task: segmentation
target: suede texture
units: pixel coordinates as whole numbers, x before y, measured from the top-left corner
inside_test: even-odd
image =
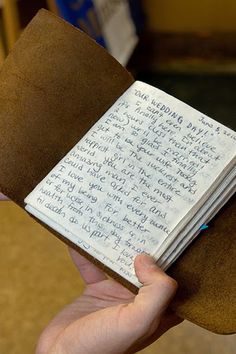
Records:
[[[45,10],[40,10],[22,34],[0,71],[0,129],[1,133],[0,144],[0,191],[8,196],[24,209],[24,199],[55,165],[81,138],[89,129],[116,100],[134,81],[130,74],[102,48],[82,32]],[[235,299],[236,279],[235,275],[236,263],[235,251],[236,217],[234,199],[227,204],[211,224],[209,230],[202,233],[171,268],[168,272],[179,282],[179,289],[171,307],[181,317],[186,318],[199,325],[217,333],[234,333],[236,328]],[[103,265],[82,252],[91,260],[132,290],[137,290]],[[51,229],[50,231],[65,242],[71,244],[66,239]]]

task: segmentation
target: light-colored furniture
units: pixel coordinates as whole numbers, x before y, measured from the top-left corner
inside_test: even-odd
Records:
[[[3,41],[1,35],[0,33],[0,67],[1,65],[4,60],[5,56],[5,52],[3,44]]]
[[[20,34],[20,24],[18,11],[17,6],[17,0],[1,0],[0,5],[2,8],[3,24],[4,28],[4,32],[6,39],[7,50],[9,51],[11,49],[15,42],[18,38]]]
[[[56,6],[56,1],[54,0],[47,0],[47,5],[49,10],[54,13],[57,14],[59,14],[57,4]]]

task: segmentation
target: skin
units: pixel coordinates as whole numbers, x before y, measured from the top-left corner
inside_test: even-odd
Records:
[[[82,295],[56,315],[45,329],[40,337],[36,350],[36,354],[115,354],[135,353],[146,347],[155,341],[169,329],[182,321],[167,308],[176,293],[177,285],[176,281],[168,276],[157,266],[152,258],[144,254],[136,257],[134,264],[135,271],[139,280],[143,285],[136,296],[120,284],[109,278],[104,273],[74,250],[70,249],[70,253],[73,261],[85,283],[86,287]],[[0,194],[0,200],[8,199]]]
[[[72,258],[86,284],[86,288],[81,296],[61,311],[51,322],[41,335],[37,348],[36,354],[91,354],[95,353],[108,354],[135,353],[144,348],[156,340],[171,327],[182,321],[167,308],[177,289],[177,283],[156,266],[152,258],[146,255],[138,255],[135,260],[135,269],[138,279],[144,285],[136,296],[114,280],[108,279],[106,275],[74,250],[70,250]]]
[[[1,192],[0,195],[0,201],[7,200],[8,200],[7,196],[6,198]]]

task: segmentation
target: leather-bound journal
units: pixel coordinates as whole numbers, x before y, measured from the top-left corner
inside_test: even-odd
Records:
[[[153,256],[159,265],[179,282],[179,290],[170,307],[180,316],[217,333],[231,333],[235,332],[235,255],[235,200],[231,198],[235,190],[236,162],[236,133],[184,103],[158,89],[134,79],[117,61],[85,34],[46,10],[40,10],[24,31],[3,65],[0,74],[0,191],[24,209],[40,223],[54,234],[135,292],[141,286],[134,273],[133,262],[136,255],[144,252]],[[201,231],[213,217],[210,227],[205,231]]]

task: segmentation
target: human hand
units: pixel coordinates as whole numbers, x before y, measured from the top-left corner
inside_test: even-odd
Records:
[[[157,267],[151,257],[144,255],[137,256],[135,260],[135,269],[138,279],[144,285],[136,296],[121,285],[111,279],[107,279],[106,275],[74,250],[70,250],[72,258],[86,284],[83,294],[73,303],[64,308],[51,322],[41,335],[35,354],[108,354],[135,353],[153,342],[170,328],[182,321],[167,308],[177,289],[177,283]]]
[[[9,199],[1,193],[0,194],[0,201],[7,200]]]

